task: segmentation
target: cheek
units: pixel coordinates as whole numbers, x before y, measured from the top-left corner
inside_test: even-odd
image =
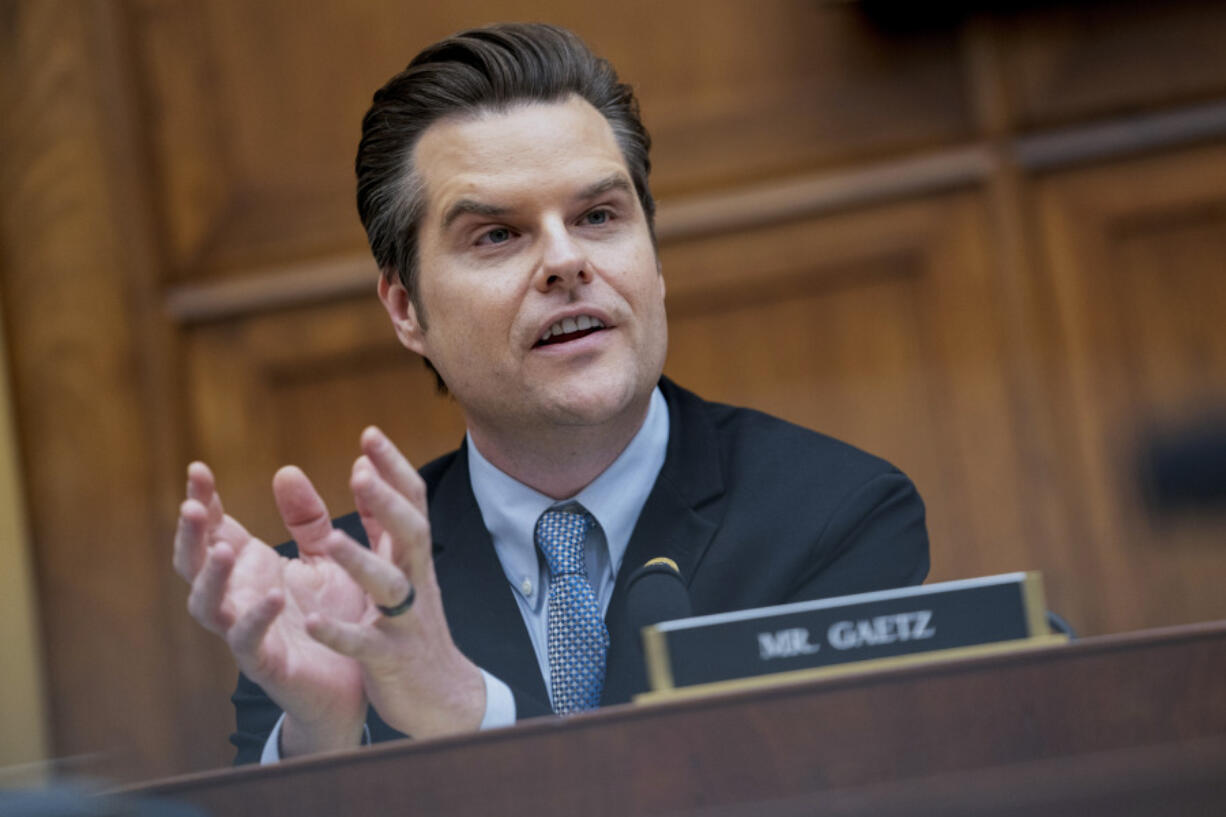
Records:
[[[466,331],[479,330],[488,323],[504,320],[509,304],[513,299],[513,286],[508,276],[494,270],[478,272],[467,270],[456,270],[447,275],[444,280],[437,281],[431,292],[432,302],[445,316]]]
[[[652,250],[649,241],[630,240],[610,245],[591,257],[599,269],[614,271],[610,278],[610,282],[626,300],[642,307],[663,300],[664,290],[655,254]]]
[[[665,286],[663,277],[652,259],[641,274],[645,280],[641,282],[639,289],[644,308],[652,310],[653,314],[657,313],[661,318],[664,312],[665,292]]]
[[[516,334],[517,302],[513,293],[503,292],[488,281],[453,291],[445,301],[439,299],[445,315],[432,326],[438,326],[446,336],[446,341],[454,358],[478,362],[496,357],[511,345]]]

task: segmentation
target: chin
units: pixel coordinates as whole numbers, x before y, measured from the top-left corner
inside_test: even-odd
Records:
[[[653,380],[645,389],[629,378],[610,380],[600,378],[586,377],[558,385],[545,403],[551,408],[546,411],[552,421],[564,425],[593,426],[606,424],[636,410],[638,405],[645,406],[651,389],[655,384]]]

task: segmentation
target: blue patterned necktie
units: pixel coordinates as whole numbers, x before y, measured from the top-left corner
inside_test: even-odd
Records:
[[[551,575],[548,602],[548,650],[554,712],[562,715],[598,707],[603,686],[609,637],[595,594],[587,576],[584,546],[591,519],[581,506],[573,505],[561,510],[548,510],[539,518],[535,528],[535,542],[545,557]]]

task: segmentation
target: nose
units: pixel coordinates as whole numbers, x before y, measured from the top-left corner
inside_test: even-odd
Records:
[[[567,288],[591,281],[591,274],[588,268],[589,263],[582,245],[563,223],[559,221],[547,224],[542,231],[542,249],[534,283],[540,291],[545,292],[558,287]]]

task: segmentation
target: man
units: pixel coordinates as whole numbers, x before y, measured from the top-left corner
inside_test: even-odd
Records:
[[[237,693],[239,762],[351,747],[365,740],[452,733],[627,700],[646,685],[636,636],[626,622],[625,578],[647,559],[661,555],[676,561],[697,615],[921,582],[929,565],[922,504],[908,479],[886,463],[822,436],[747,410],[706,403],[662,378],[667,342],[663,284],[655,249],[647,138],[631,91],[571,33],[544,25],[504,25],[468,32],[430,47],[378,92],[366,117],[357,160],[359,210],[382,274],[377,290],[401,342],[428,361],[465,416],[468,433],[463,447],[416,472],[378,428],[364,431],[350,481],[358,513],[334,523],[303,473],[287,466],[274,479],[274,498],[296,544],[296,560],[275,553],[225,515],[211,474],[203,464],[192,464],[175,547],[176,568],[192,585],[188,608],[200,622],[226,639],[243,673]]]

